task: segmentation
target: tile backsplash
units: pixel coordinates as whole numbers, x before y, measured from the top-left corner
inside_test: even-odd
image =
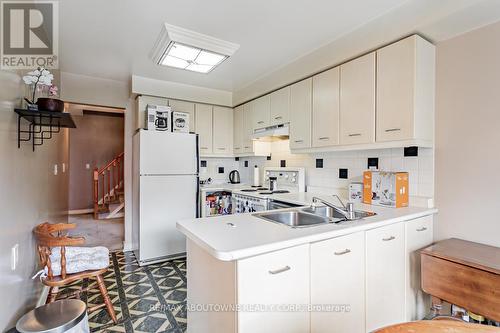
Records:
[[[225,183],[229,182],[229,173],[233,170],[241,170],[240,164],[241,160],[236,162],[234,158],[208,158],[200,157],[200,176],[200,180],[205,180],[212,177],[212,183]],[[201,166],[202,165],[206,165],[205,167]],[[202,162],[206,160],[206,163]],[[222,171],[222,173],[218,172]]]
[[[434,150],[430,148],[418,148],[418,156],[405,157],[403,148],[334,152],[307,154],[290,154],[289,144],[287,140],[272,142],[272,152],[270,161],[263,157],[240,158],[239,162],[233,159],[220,162],[214,159],[214,163],[228,163],[232,167],[226,167],[229,171],[233,169],[239,169],[242,182],[251,183],[253,179],[253,167],[257,165],[262,169],[269,166],[278,167],[286,160],[286,167],[304,167],[306,175],[306,187],[318,187],[335,190],[347,188],[349,183],[353,181],[361,181],[363,172],[368,169],[368,158],[378,158],[379,170],[388,171],[409,171],[410,185],[410,196],[434,197]],[[339,169],[347,169],[348,179],[339,178]],[[317,159],[322,159],[322,167],[317,167]],[[245,161],[248,161],[248,167],[245,166]]]

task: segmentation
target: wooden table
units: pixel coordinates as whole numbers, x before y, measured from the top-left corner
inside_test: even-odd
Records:
[[[500,333],[500,328],[490,326],[447,320],[428,320],[426,321],[418,321],[393,325],[376,331],[373,333]]]
[[[491,320],[500,321],[500,248],[453,238],[438,242],[421,251],[422,290],[432,296],[432,308],[439,316],[443,301],[459,306],[474,313],[479,314]]]

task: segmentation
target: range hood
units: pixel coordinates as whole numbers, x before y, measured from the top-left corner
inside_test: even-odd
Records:
[[[284,124],[271,126],[265,128],[259,129],[254,130],[252,137],[251,135],[252,140],[265,141],[265,142],[281,140],[289,140],[289,122]]]

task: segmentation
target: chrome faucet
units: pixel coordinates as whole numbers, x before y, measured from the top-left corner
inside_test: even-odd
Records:
[[[334,205],[330,202],[325,200],[318,197],[313,197],[312,199],[313,205],[314,205],[319,202],[329,207],[337,212],[343,216],[348,220],[351,220],[356,219],[353,203],[349,202],[345,205],[338,195],[332,195],[341,203],[342,207],[342,208]]]

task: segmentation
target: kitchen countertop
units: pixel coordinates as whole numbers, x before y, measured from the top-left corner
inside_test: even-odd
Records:
[[[294,228],[260,219],[251,213],[183,220],[177,222],[177,229],[217,259],[225,261],[232,261],[303,244],[319,241],[344,235],[421,217],[437,213],[437,209],[433,208],[410,207],[402,208],[391,208],[362,204],[355,204],[355,209],[374,212],[378,215],[360,220],[333,224],[319,225],[303,228]],[[309,205],[314,195],[332,201],[331,196],[317,195],[313,193],[302,192],[274,195],[276,199],[296,204]]]
[[[200,189],[203,191],[222,190],[232,191],[237,190],[244,188],[249,188],[251,185],[244,183],[235,184],[227,183],[214,183],[216,184],[212,184],[200,185]]]

